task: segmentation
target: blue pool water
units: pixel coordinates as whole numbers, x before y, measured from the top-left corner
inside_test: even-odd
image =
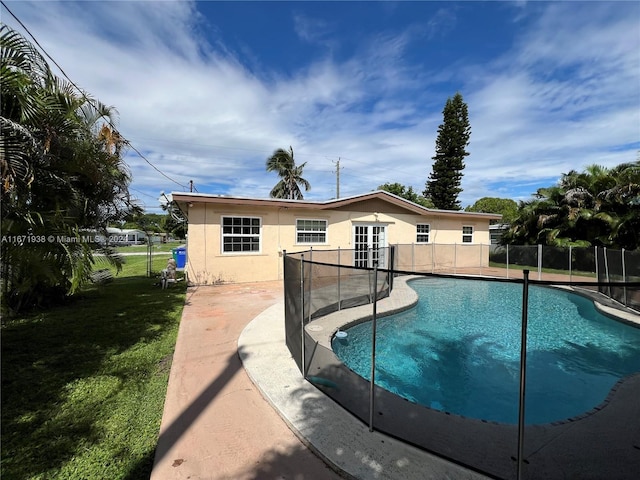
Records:
[[[409,283],[419,294],[419,304],[410,310],[378,319],[376,346],[376,384],[409,400],[432,408],[474,418],[506,423],[517,423],[518,406],[522,286],[517,284],[456,279],[422,279]],[[557,421],[584,413],[603,402],[617,380],[640,370],[640,329],[612,319],[598,312],[589,299],[566,291],[538,286],[530,286],[527,348],[526,423],[535,424]],[[364,378],[370,379],[372,322],[366,322],[348,329],[348,340],[333,340],[333,350],[344,363]]]

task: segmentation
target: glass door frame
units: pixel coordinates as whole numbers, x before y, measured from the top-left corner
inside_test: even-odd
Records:
[[[353,262],[354,266],[364,268],[374,268],[374,262],[378,261],[378,268],[386,268],[387,257],[386,253],[388,228],[388,224],[359,222],[353,224],[352,229],[353,246],[354,250]]]

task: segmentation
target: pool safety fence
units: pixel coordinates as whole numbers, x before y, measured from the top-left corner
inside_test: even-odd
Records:
[[[501,278],[522,278],[522,271],[528,268],[532,280],[555,280],[568,282],[575,284],[581,283],[580,288],[595,290],[629,307],[640,310],[640,289],[624,285],[603,287],[587,283],[631,283],[640,281],[640,251],[616,250],[599,247],[580,248],[576,247],[558,247],[542,245],[524,245],[442,244],[431,243],[427,244],[397,244],[392,247],[395,256],[393,265],[380,265],[380,268],[392,268],[396,271],[405,271],[409,272],[478,275]],[[348,258],[348,251],[343,251],[343,259]]]
[[[637,372],[618,381],[602,402],[583,414],[545,424],[525,424],[527,405],[524,401],[534,380],[525,376],[530,369],[526,361],[543,355],[535,350],[527,351],[527,335],[534,328],[526,322],[529,311],[528,293],[531,285],[571,289],[637,318],[639,314],[624,305],[637,305],[637,293],[640,289],[637,252],[617,252],[601,249],[560,249],[536,246],[516,247],[409,245],[394,245],[377,251],[313,250],[284,255],[285,316],[286,344],[304,377],[372,430],[376,430],[493,478],[506,479],[607,478],[636,479],[640,466],[640,363]],[[448,278],[513,283],[522,287],[522,315],[512,320],[521,330],[520,362],[505,362],[503,374],[519,377],[520,394],[510,398],[489,398],[489,408],[500,408],[507,400],[518,413],[517,421],[507,423],[464,417],[448,411],[445,405],[425,406],[397,395],[379,386],[374,379],[396,374],[379,369],[375,352],[385,351],[386,345],[375,334],[374,324],[381,319],[415,303],[406,279],[421,278]],[[350,342],[349,337],[337,333],[363,322],[370,322],[373,333],[370,362],[372,382],[345,365],[333,351],[332,342]],[[470,358],[482,365],[492,353],[478,341],[471,350],[457,342],[444,342],[436,353],[435,360],[444,390],[450,373],[462,368],[461,359]],[[605,356],[604,363],[613,366],[631,352],[600,352],[596,344],[576,345],[569,341],[565,348],[568,357],[577,364],[591,356]],[[549,394],[549,402],[562,402],[562,396]],[[582,332],[577,328],[573,334],[578,338]],[[583,388],[564,384],[563,388]]]

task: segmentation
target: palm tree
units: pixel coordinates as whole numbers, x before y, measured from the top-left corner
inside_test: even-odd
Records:
[[[276,172],[280,178],[280,180],[269,193],[272,198],[276,198],[302,200],[303,196],[300,186],[304,187],[305,191],[309,191],[311,187],[309,182],[302,177],[304,167],[306,162],[296,167],[292,146],[288,150],[278,149],[266,160],[266,170],[269,172]]]
[[[2,200],[3,204],[8,200],[7,195],[18,186],[30,183],[33,178],[33,165],[35,158],[44,156],[41,143],[29,125],[44,111],[46,98],[35,94],[39,87],[52,76],[47,63],[37,50],[18,33],[5,25],[0,25],[0,61],[1,93],[2,97],[0,123],[2,138],[0,145],[0,160],[2,175]]]
[[[98,120],[107,117],[111,125],[114,107],[106,107],[83,92],[78,92],[72,84],[53,75],[45,60],[26,39],[5,24],[0,29],[0,73],[2,77],[2,102],[0,106],[0,125],[2,136],[0,144],[0,165],[2,172],[0,214],[3,235],[15,238],[27,236],[40,241],[23,244],[3,242],[1,246],[3,304],[15,310],[62,298],[78,289],[89,277],[94,262],[91,245],[81,242],[63,242],[46,240],[62,237],[79,239],[84,229],[92,229],[124,214],[131,206],[128,191],[130,176],[120,158],[121,152],[99,135]]]
[[[559,246],[603,246],[613,248],[636,249],[640,244],[637,233],[640,229],[640,162],[622,164],[610,169],[596,165],[588,166],[583,173],[572,171],[563,175],[557,185],[547,188],[538,189],[533,200],[521,203],[519,207],[518,218],[512,225],[510,231],[503,236],[503,243],[526,244],[541,244]]]
[[[640,238],[638,234],[640,230],[640,161],[635,162],[621,164],[609,170],[613,181],[611,187],[599,193],[604,209],[610,213],[609,221],[611,226],[611,239],[622,248],[632,250],[640,247]]]

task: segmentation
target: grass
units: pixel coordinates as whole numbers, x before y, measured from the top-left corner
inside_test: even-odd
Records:
[[[594,272],[576,271],[569,272],[568,270],[547,268],[543,268],[540,270],[544,273],[557,274],[566,275],[567,277],[571,274],[573,276],[588,277],[595,278],[596,274]],[[515,270],[522,270],[527,269],[533,272],[538,272],[538,266],[525,266],[513,264],[509,264],[507,269]],[[507,264],[494,262],[490,261],[489,264],[490,267],[499,268],[507,268]]]
[[[172,241],[172,242],[153,244],[152,249],[153,252],[164,252],[171,253],[172,249],[186,244],[184,241]],[[121,253],[147,253],[148,247],[147,245],[130,245],[126,246],[121,246],[116,248],[117,251]]]
[[[124,263],[122,271],[119,274],[114,266],[113,268],[106,260],[98,256],[94,256],[96,263],[93,270],[108,269],[113,273],[114,278],[137,276],[142,277],[146,276],[147,268],[147,262],[149,258],[145,251],[143,252],[128,252],[132,254],[121,257]],[[159,277],[161,271],[167,267],[167,262],[172,256],[169,250],[165,255],[151,255],[151,268],[152,276]],[[147,279],[152,284],[159,280],[156,277],[155,280]],[[178,272],[178,278],[182,277],[182,273]]]
[[[124,479],[128,480],[149,478],[162,414],[172,356],[185,297],[184,281],[165,290],[153,285],[158,279],[145,277],[147,257],[143,256],[127,257],[125,266],[112,283],[87,288],[67,305],[4,321],[2,327],[2,391],[1,474],[3,480],[16,479]],[[160,255],[152,267],[158,272],[166,263],[166,259]]]

